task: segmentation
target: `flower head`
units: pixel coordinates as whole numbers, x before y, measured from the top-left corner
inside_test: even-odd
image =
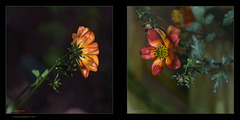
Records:
[[[190,27],[192,23],[194,20],[194,16],[192,12],[190,7],[186,6],[187,7],[181,7],[181,10],[173,10],[171,15],[172,17],[172,19],[175,25],[179,26],[180,22],[183,22],[183,25],[186,27]]]
[[[176,24],[180,23],[182,21],[183,17],[183,15],[180,10],[173,10],[171,15],[172,17],[173,22]]]
[[[95,36],[93,32],[89,30],[89,29],[82,26],[81,25],[78,29],[77,33],[73,33],[72,36],[73,39],[72,44],[73,48],[76,49],[74,53],[73,52],[73,57],[74,57],[78,66],[81,71],[84,78],[87,78],[90,70],[96,72],[99,64],[99,60],[97,55],[99,54],[98,44],[96,42],[94,43]]]
[[[167,30],[167,34],[175,34],[180,35],[181,31],[181,30],[176,27],[175,27],[172,25],[170,25]]]
[[[185,27],[190,27],[192,23],[194,20],[194,16],[192,12],[190,7],[188,6],[184,7],[181,7],[181,10],[184,16],[184,20],[183,23]]]
[[[152,72],[153,76],[157,76],[160,75],[164,68],[166,63],[168,68],[174,70],[179,68],[181,64],[178,58],[174,53],[174,52],[179,41],[178,35],[174,34],[160,35],[158,31],[160,30],[149,29],[147,32],[147,39],[150,46],[143,47],[140,51],[140,56],[145,59],[150,60],[155,59],[152,65]]]

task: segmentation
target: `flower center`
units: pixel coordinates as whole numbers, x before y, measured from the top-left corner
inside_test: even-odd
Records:
[[[81,57],[83,52],[82,49],[84,48],[80,48],[78,43],[78,46],[76,41],[73,45],[72,43],[72,49],[70,49],[70,50],[72,57],[77,58]]]
[[[161,46],[157,48],[156,53],[158,58],[165,59],[168,55],[168,51],[166,47],[162,45]]]

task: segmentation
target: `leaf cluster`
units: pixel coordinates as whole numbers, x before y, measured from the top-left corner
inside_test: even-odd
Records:
[[[192,37],[193,42],[191,46],[193,49],[191,53],[191,55],[199,59],[200,59],[204,56],[205,52],[205,44],[202,42],[204,41],[198,40],[197,39],[193,34]]]
[[[217,79],[213,89],[213,94],[216,94],[218,87],[222,87],[222,79],[224,79],[227,85],[229,81],[229,78],[228,77],[223,70],[220,70],[220,71],[212,76],[211,76],[210,80],[212,80]]]
[[[135,16],[142,22],[146,20],[146,18],[150,16],[149,9],[150,11],[150,7],[148,6],[144,6],[146,7],[138,7],[138,9],[136,11],[137,15]]]
[[[59,74],[57,74],[54,80],[49,82],[48,84],[58,93],[60,92],[56,89],[60,86],[59,85],[63,84],[60,82],[60,78],[58,78]]]
[[[45,77],[49,74],[49,70],[47,68],[40,76],[40,74],[39,70],[32,70],[32,73],[36,76],[36,80],[31,86],[31,87],[35,86],[39,84],[40,80],[43,80],[41,79]]]
[[[206,11],[204,7],[200,6],[195,6],[191,7],[192,12],[194,15],[197,21],[203,25],[208,25],[209,24],[213,21],[214,17],[214,15],[210,13],[206,15],[206,13],[205,15]]]
[[[227,54],[222,56],[222,61],[220,62],[217,61],[213,58],[209,57],[205,58],[204,56],[206,51],[205,50],[205,42],[209,42],[215,39],[216,38],[216,34],[214,32],[210,33],[206,30],[206,26],[210,24],[211,24],[214,19],[214,15],[210,13],[206,15],[206,11],[204,7],[200,6],[193,6],[195,7],[191,7],[191,9],[196,21],[192,23],[190,27],[189,28],[185,28],[183,24],[180,23],[181,29],[182,29],[192,34],[192,39],[182,42],[183,44],[184,50],[190,50],[190,55],[188,55],[187,63],[182,67],[186,70],[183,74],[173,75],[172,77],[181,81],[182,81],[185,85],[184,80],[189,80],[186,78],[193,78],[195,74],[195,72],[197,72],[201,74],[208,74],[214,71],[220,71],[216,74],[210,77],[211,80],[217,79],[215,84],[214,86],[213,93],[215,94],[217,90],[217,88],[222,86],[222,79],[224,79],[228,84],[228,80],[229,81],[227,76],[224,72],[222,68],[225,66],[229,65],[233,60],[232,61],[232,56],[233,56],[231,52]],[[234,18],[234,8],[224,15],[223,24],[224,26],[229,25],[233,22]],[[201,40],[197,38],[194,34],[200,35],[201,39]]]
[[[234,9],[233,9],[229,11],[227,11],[229,12],[225,14],[223,20],[223,25],[226,26],[232,24],[232,23],[234,20]]]

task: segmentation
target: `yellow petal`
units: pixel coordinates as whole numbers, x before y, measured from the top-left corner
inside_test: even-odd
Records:
[[[165,61],[165,63],[169,69],[170,69],[174,70],[179,68],[181,64],[177,56],[172,52],[170,52]]]
[[[89,70],[94,71],[96,72],[97,70],[98,65],[94,62],[94,60],[89,57],[87,56],[89,55],[84,55],[80,58],[83,63]]]
[[[91,44],[85,47],[80,51],[84,52],[81,54],[88,55],[89,54],[94,55],[98,55],[99,53],[98,44],[96,43],[92,43],[94,44]]]
[[[90,57],[97,65],[98,67],[99,63],[99,60],[97,55],[88,55],[88,57]]]
[[[174,50],[173,49],[173,44],[166,36],[164,40],[165,45],[168,49],[170,51]]]

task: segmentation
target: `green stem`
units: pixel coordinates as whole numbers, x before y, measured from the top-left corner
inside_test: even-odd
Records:
[[[65,59],[65,57],[66,57],[70,55],[70,51],[69,53],[64,55],[59,61],[52,66],[47,74],[48,75],[43,76],[45,77],[40,78],[39,82],[40,81],[38,84],[35,85],[35,86],[25,98],[16,106],[16,109],[18,109],[31,97],[34,92],[35,94],[35,92],[41,85],[46,79],[51,72],[55,69],[55,66],[56,68],[58,64],[62,62],[61,61]]]
[[[179,44],[176,48],[182,52],[184,54],[189,57],[190,55],[180,48]]]
[[[17,101],[29,88],[31,88],[29,84],[16,98],[12,101]]]

